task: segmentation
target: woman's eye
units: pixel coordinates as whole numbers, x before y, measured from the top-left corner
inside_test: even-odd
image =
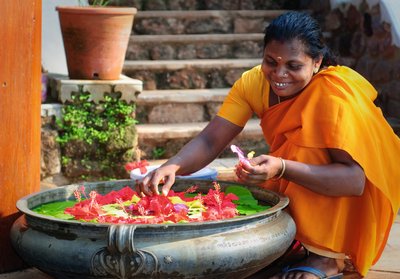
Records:
[[[294,71],[299,70],[300,70],[302,66],[300,65],[295,64],[297,65],[295,65],[289,64],[288,67],[290,70],[296,70]]]
[[[266,64],[270,66],[276,66],[276,62],[272,61],[265,61]]]

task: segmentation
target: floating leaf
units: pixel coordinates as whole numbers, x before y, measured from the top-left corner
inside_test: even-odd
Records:
[[[43,204],[38,206],[33,211],[41,214],[65,220],[69,220],[74,219],[74,216],[69,214],[65,214],[64,212],[66,208],[70,207],[76,204],[76,201],[66,200],[68,201],[61,201]]]
[[[225,189],[225,193],[232,193],[239,197],[238,201],[237,199],[232,201],[237,205],[237,209],[240,215],[250,215],[267,209],[271,207],[269,206],[260,205],[258,201],[253,196],[250,190],[243,186],[231,185],[232,186],[229,186]]]

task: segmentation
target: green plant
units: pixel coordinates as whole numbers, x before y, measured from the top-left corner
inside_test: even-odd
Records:
[[[162,158],[166,151],[164,147],[155,147],[152,151],[152,155],[153,159],[158,159]]]
[[[136,106],[128,104],[124,101],[119,99],[117,94],[110,93],[105,95],[104,101],[99,104],[90,101],[90,92],[83,92],[81,88],[79,92],[74,92],[71,103],[67,104],[63,107],[63,119],[57,119],[57,124],[61,131],[57,141],[62,145],[73,140],[80,140],[84,141],[90,145],[95,144],[103,144],[108,142],[111,137],[116,138],[123,138],[125,130],[125,128],[136,123],[135,119],[132,117]]]
[[[71,160],[72,159],[66,156],[62,156],[61,159],[61,164],[64,166],[70,163]]]
[[[109,1],[107,0],[93,0],[91,4],[91,5],[96,6],[105,6],[109,4]]]
[[[56,122],[59,129],[59,135],[56,140],[61,144],[62,158],[62,165],[67,176],[72,178],[91,179],[105,177],[120,177],[124,172],[123,165],[128,161],[132,160],[133,149],[135,149],[135,138],[137,137],[135,125],[137,122],[134,117],[135,105],[126,103],[126,101],[120,99],[122,93],[114,91],[114,87],[111,88],[111,92],[105,93],[102,101],[95,103],[91,100],[91,93],[84,91],[82,85],[77,92],[72,92],[71,101],[64,104],[62,111],[62,118],[57,119]]]
[[[83,0],[79,0],[79,4],[82,6],[86,6],[88,4],[92,6],[106,6],[108,5],[110,1],[108,0],[91,0],[87,1]]]

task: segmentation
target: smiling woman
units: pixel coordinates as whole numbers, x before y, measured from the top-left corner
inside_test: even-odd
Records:
[[[259,116],[265,139],[270,148],[270,154],[257,156],[249,160],[249,164],[241,162],[236,167],[237,180],[288,195],[291,200],[289,210],[297,225],[296,239],[308,249],[310,257],[298,263],[298,269],[287,269],[277,274],[275,278],[306,277],[307,273],[342,276],[345,260],[363,276],[381,255],[400,203],[400,190],[398,184],[400,173],[396,168],[400,154],[400,141],[384,118],[381,111],[374,103],[377,93],[371,84],[359,74],[348,67],[337,65],[334,57],[326,46],[318,23],[309,14],[298,12],[289,12],[278,17],[269,24],[265,31],[263,63],[246,72],[236,81],[224,102],[218,114],[200,134],[167,162],[144,178],[142,190],[145,194],[155,193],[160,180],[166,181],[162,191],[166,194],[173,184],[176,175],[194,172],[211,162],[240,132],[253,114]]]

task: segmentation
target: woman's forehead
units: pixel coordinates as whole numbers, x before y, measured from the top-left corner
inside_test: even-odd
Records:
[[[297,39],[292,39],[294,40],[285,41],[283,42],[274,40],[268,43],[265,48],[265,55],[271,56],[275,59],[282,60],[282,58],[287,57],[295,57],[302,58],[305,56],[309,56],[306,51],[306,47],[302,41]]]

